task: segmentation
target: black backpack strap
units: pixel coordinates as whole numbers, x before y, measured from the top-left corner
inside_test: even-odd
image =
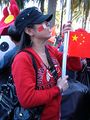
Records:
[[[51,72],[55,80],[59,79],[58,78],[58,74],[54,65],[51,57],[47,48],[45,46],[45,50],[48,62],[50,66],[50,69],[49,69]]]
[[[37,72],[38,68],[37,70],[37,65],[34,57],[32,53],[27,50],[22,50],[22,52],[24,52],[28,53],[32,60],[33,66],[35,70],[36,74],[36,87],[37,85]]]

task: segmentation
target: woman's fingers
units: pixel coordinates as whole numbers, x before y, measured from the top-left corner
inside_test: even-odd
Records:
[[[65,33],[72,30],[71,24],[73,23],[70,21],[67,22],[67,23],[63,25],[63,33]]]
[[[57,86],[58,86],[60,90],[64,91],[69,87],[68,82],[67,78],[68,80],[68,76],[63,77],[65,78],[59,78],[57,82]]]

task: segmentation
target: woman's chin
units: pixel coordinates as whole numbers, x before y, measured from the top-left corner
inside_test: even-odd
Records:
[[[49,35],[44,38],[46,40],[47,40],[51,38],[51,35]]]

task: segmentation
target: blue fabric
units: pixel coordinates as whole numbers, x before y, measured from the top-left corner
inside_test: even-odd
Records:
[[[15,46],[12,50],[8,51],[0,61],[0,69],[1,69],[6,66],[9,66],[10,62],[12,58],[15,54],[18,49],[18,46]]]
[[[69,82],[69,88],[67,90],[62,93],[62,97],[61,110],[61,120],[90,120],[88,119],[90,115],[90,104],[89,106],[90,100],[90,94],[87,86],[84,85],[77,81],[76,82],[70,81]]]
[[[59,51],[62,52],[63,52],[63,46],[64,48],[63,43],[61,46],[60,44]]]

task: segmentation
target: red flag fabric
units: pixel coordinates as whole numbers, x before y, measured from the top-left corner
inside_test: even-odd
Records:
[[[10,25],[14,24],[14,22],[16,18],[16,17],[19,13],[20,11],[17,4],[15,0],[10,0],[10,5],[7,9],[7,5],[3,10],[3,17],[0,22],[0,35],[7,35],[7,30]],[[9,9],[9,10],[8,11],[8,9]]]
[[[78,29],[74,32],[70,32],[69,41],[68,52],[69,56],[73,56],[85,58],[90,58],[90,33],[87,32],[83,29]]]

